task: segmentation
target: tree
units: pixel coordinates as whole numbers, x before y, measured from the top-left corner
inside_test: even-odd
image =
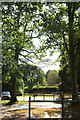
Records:
[[[78,2],[56,3],[45,3],[44,5],[40,3],[29,3],[27,4],[19,2],[21,3],[3,3],[3,11],[2,9],[3,17],[3,25],[2,29],[3,37],[3,56],[4,54],[3,60],[3,64],[8,66],[9,72],[9,73],[13,82],[12,81],[13,85],[12,96],[15,96],[13,97],[12,97],[11,101],[16,101],[16,80],[18,72],[18,66],[20,58],[20,56],[23,56],[27,61],[31,60],[33,53],[35,54],[35,49],[32,42],[33,34],[34,31],[39,33],[38,37],[46,36],[46,40],[42,41],[43,42],[42,45],[39,50],[36,50],[37,53],[38,51],[41,55],[41,52],[46,50],[49,49],[51,53],[52,54],[55,50],[57,47],[60,52],[63,49],[65,49],[67,59],[69,62],[70,66],[70,70],[72,82],[72,98],[73,100],[78,99],[77,77],[77,71],[76,66],[77,62],[78,52],[80,48],[80,33],[78,21],[79,17],[77,10],[78,10],[79,6]],[[23,51],[27,52],[26,53],[24,56]],[[42,8],[45,7],[45,9]]]
[[[17,101],[16,94],[16,85],[18,77],[22,75],[21,74],[19,68],[19,64],[24,62],[25,61],[21,59],[21,55],[26,61],[30,61],[32,62],[31,58],[35,55],[37,56],[35,52],[35,46],[33,44],[32,40],[32,36],[34,28],[33,24],[35,19],[35,14],[37,10],[37,6],[36,3],[29,3],[23,2],[25,3],[19,2],[14,2],[16,3],[10,2],[3,2],[2,5],[2,23],[3,21],[2,28],[2,34],[3,40],[2,44],[3,52],[3,66],[6,66],[3,68],[8,68],[6,69],[5,69],[5,73],[3,70],[3,79],[5,75],[6,77],[7,82],[10,78],[11,82],[12,89],[11,94],[11,103],[15,103],[13,102]],[[7,69],[9,71],[6,71]],[[4,82],[4,79],[3,80]]]
[[[46,74],[46,76],[47,82],[49,86],[54,86],[60,82],[59,79],[58,72],[55,70],[49,70]]]
[[[68,54],[66,54],[66,50],[63,46],[61,49],[60,55],[61,53],[60,65],[59,76],[61,81],[60,90],[64,92],[70,92],[71,90],[71,81],[70,68],[68,56]]]
[[[59,71],[59,76],[61,81],[61,85],[58,87],[60,87],[60,91],[65,92],[70,92],[71,90],[71,81],[70,70],[68,65],[66,65],[63,69]]]
[[[77,62],[77,68],[78,70],[77,69],[78,79],[78,89],[80,92],[80,50],[79,52]]]
[[[79,4],[78,2],[69,2],[65,3],[46,3],[46,6],[49,6],[45,8],[47,9],[45,10],[44,10],[42,18],[42,24],[39,24],[43,27],[42,28],[40,31],[40,35],[44,35],[47,36],[46,42],[45,39],[42,47],[42,49],[49,49],[51,52],[52,53],[54,52],[56,48],[60,48],[59,49],[60,52],[62,48],[66,49],[67,59],[69,61],[70,67],[71,80],[72,86],[72,99],[74,100],[78,99],[78,89],[77,84],[78,86],[77,81],[77,71],[76,66],[77,62],[77,58],[80,47],[79,48],[80,44],[80,33],[78,21],[79,21],[79,16],[78,12]]]
[[[33,87],[35,86],[39,87],[37,86],[43,85],[43,82],[45,78],[45,74],[44,73],[41,69],[34,65],[26,64],[25,65],[21,65],[21,70],[23,74],[23,78],[25,87],[28,86],[29,92],[32,92]]]

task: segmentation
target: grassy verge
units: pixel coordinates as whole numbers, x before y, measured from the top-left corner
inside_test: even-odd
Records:
[[[0,103],[5,105],[6,104],[11,100],[1,100]]]
[[[16,104],[25,104],[29,101],[26,100],[24,101],[18,101],[14,103]],[[1,100],[0,103],[1,104],[5,105],[11,100]]]

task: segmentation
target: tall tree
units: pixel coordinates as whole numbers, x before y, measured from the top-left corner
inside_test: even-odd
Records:
[[[78,2],[69,2],[65,3],[47,3],[45,9],[43,13],[42,20],[42,24],[39,24],[42,26],[42,30],[40,30],[40,35],[44,35],[47,36],[47,39],[43,41],[42,49],[48,49],[52,52],[54,52],[56,48],[60,48],[59,49],[60,52],[63,47],[66,51],[67,59],[65,60],[68,60],[70,65],[70,71],[72,83],[72,99],[74,100],[78,99],[78,92],[77,75],[77,71],[76,67],[77,61],[78,52],[80,48],[80,38],[79,21],[79,16],[78,12],[79,4]]]
[[[77,61],[77,66],[78,72],[77,70],[78,78],[78,89],[80,92],[80,50],[79,53]]]
[[[2,9],[3,17],[3,53],[4,57],[3,58],[3,62],[9,69],[13,85],[13,90],[16,90],[16,76],[17,76],[19,60],[21,55],[25,57],[27,60],[31,60],[31,55],[35,54],[33,44],[31,40],[33,34],[33,30],[36,28],[36,30],[39,30],[39,36],[46,36],[46,40],[42,41],[43,42],[42,47],[42,49],[40,45],[39,53],[41,53],[41,51],[45,49],[49,49],[52,54],[55,50],[55,48],[59,48],[60,51],[62,48],[66,49],[67,59],[69,61],[71,73],[72,83],[72,96],[73,100],[76,99],[78,99],[78,96],[77,91],[78,93],[77,84],[77,72],[76,68],[78,52],[80,48],[80,33],[79,26],[78,22],[79,18],[78,12],[79,4],[75,2],[63,3],[46,3],[43,5],[41,5],[41,3],[31,3],[19,3],[15,2],[17,3],[3,3],[3,11]],[[13,92],[15,93],[12,92],[12,101],[16,101],[16,91]],[[22,51],[26,51],[26,55],[24,55]],[[41,7],[43,6],[44,8]],[[34,27],[33,25],[34,23]]]
[[[71,81],[70,70],[68,65],[65,65],[65,67],[62,67],[64,68],[59,71],[59,75],[61,82],[60,86],[58,87],[60,87],[60,91],[65,92],[70,92],[71,90]]]
[[[32,61],[31,59],[33,55],[36,55],[35,50],[35,46],[33,45],[32,38],[33,31],[34,29],[33,24],[36,17],[35,18],[37,11],[37,3],[29,3],[23,2],[25,3],[19,2],[14,2],[16,3],[10,2],[3,2],[2,5],[2,23],[3,21],[2,28],[2,34],[3,40],[2,44],[3,52],[3,66],[6,66],[3,68],[7,68],[9,70],[4,73],[4,70],[3,72],[3,76],[5,75],[8,81],[8,76],[11,80],[12,86],[11,98],[11,102],[13,103],[17,100],[16,95],[16,85],[17,79],[20,74],[19,67],[20,62],[21,62],[25,61],[20,59],[23,57],[26,61]]]
[[[58,71],[54,70],[49,70],[46,74],[46,76],[47,82],[49,86],[56,86],[60,81],[59,80]]]
[[[36,66],[28,64],[24,64],[26,65],[21,65],[21,70],[23,74],[24,85],[28,87],[28,88],[31,93],[34,86],[43,85],[43,82],[45,78],[44,72],[39,68]]]

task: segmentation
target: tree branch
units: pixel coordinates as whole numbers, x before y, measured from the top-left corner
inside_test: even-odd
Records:
[[[66,49],[69,54],[68,46],[66,42],[64,32],[63,33],[63,38]]]
[[[30,51],[23,49],[23,51],[24,51],[31,54],[32,53],[41,61],[42,61],[34,51]]]
[[[4,50],[7,51],[10,49],[13,50],[16,50],[11,47],[9,47]],[[3,47],[3,49],[4,49],[4,48]]]
[[[33,61],[25,56],[21,54],[26,60],[31,62],[35,64],[34,61]],[[19,58],[20,61],[23,62],[24,62],[24,61]]]

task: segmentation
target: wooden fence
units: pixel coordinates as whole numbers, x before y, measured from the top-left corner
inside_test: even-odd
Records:
[[[29,120],[32,120],[31,115],[31,109],[30,105],[31,107],[31,102],[61,102],[62,106],[62,118],[60,118],[60,120],[64,120],[64,96],[63,94],[57,96],[60,96],[61,99],[60,100],[56,100],[54,99],[56,95],[54,94],[33,94],[34,100],[31,100],[31,97],[29,97]],[[52,96],[53,98],[53,100],[46,100],[45,97],[47,96]],[[43,96],[43,99],[41,100],[36,100],[37,95],[38,96]],[[65,99],[66,102],[71,102],[66,99],[69,99],[69,97]],[[57,120],[57,118],[54,118],[54,120]],[[49,118],[47,119],[49,120]],[[70,96],[70,98],[71,98],[71,97]],[[43,119],[43,118],[42,117],[42,119]],[[35,118],[35,120],[36,120],[36,119]],[[38,119],[37,118],[37,120],[38,120]]]

